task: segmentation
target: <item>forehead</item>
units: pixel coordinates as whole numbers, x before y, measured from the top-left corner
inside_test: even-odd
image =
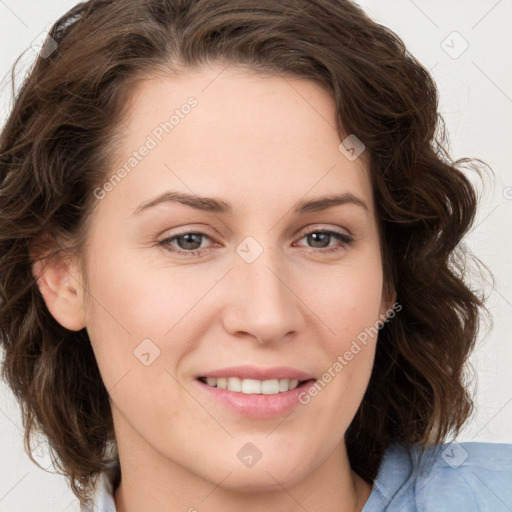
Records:
[[[108,196],[110,200],[121,199],[118,192],[123,191],[122,200],[135,208],[139,202],[167,188],[211,196],[223,197],[239,211],[254,204],[285,205],[302,197],[349,191],[360,196],[372,207],[372,194],[365,153],[352,162],[339,148],[341,139],[336,129],[334,99],[324,88],[314,82],[282,75],[266,75],[239,67],[206,66],[201,68],[167,76],[148,77],[140,81],[134,89],[121,126],[122,136],[120,147],[116,150],[116,165],[109,172],[114,173],[124,166],[123,179]]]

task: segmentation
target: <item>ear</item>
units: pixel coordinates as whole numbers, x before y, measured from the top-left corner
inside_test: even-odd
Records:
[[[83,288],[78,279],[78,257],[59,253],[50,258],[37,260],[32,266],[32,274],[37,279],[37,283],[48,309],[57,322],[69,330],[78,331],[85,327],[85,315],[83,309]]]

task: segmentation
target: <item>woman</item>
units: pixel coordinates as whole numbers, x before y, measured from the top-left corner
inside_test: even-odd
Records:
[[[392,32],[375,23],[350,1],[94,0],[79,4],[55,24],[35,66],[21,90],[0,139],[1,251],[1,339],[5,352],[4,375],[23,407],[27,441],[40,428],[85,510],[118,511],[256,511],[505,510],[512,502],[509,486],[511,446],[443,442],[458,433],[472,411],[472,401],[464,382],[464,365],[475,343],[483,301],[463,280],[464,260],[459,244],[476,215],[476,191],[460,168],[449,159],[438,131],[437,92],[431,78]]]

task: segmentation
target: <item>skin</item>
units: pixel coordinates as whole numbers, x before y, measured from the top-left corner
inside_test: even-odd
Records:
[[[114,496],[118,512],[153,511],[297,511],[350,512],[362,509],[372,487],[351,470],[343,437],[364,395],[373,363],[376,339],[370,337],[367,344],[308,405],[298,405],[288,416],[269,419],[242,418],[200,391],[194,378],[203,371],[245,364],[262,367],[290,366],[320,377],[367,327],[373,326],[394,304],[394,293],[385,291],[373,195],[365,154],[351,162],[338,149],[341,139],[335,128],[335,105],[329,93],[313,82],[212,65],[180,75],[147,79],[136,87],[125,121],[121,147],[117,148],[117,162],[120,167],[168,115],[193,95],[199,104],[118,184],[96,203],[83,261],[79,256],[58,260],[36,270],[41,291],[53,316],[68,329],[87,328],[103,379],[110,396],[123,479]],[[137,206],[169,190],[217,198],[232,204],[233,214],[204,212],[179,203],[163,203],[134,215]],[[291,213],[296,201],[350,192],[366,203],[368,210],[352,203],[295,216]],[[183,239],[158,245],[165,238],[199,230],[208,236],[198,239],[204,253],[190,256],[171,253],[168,248],[189,252]],[[161,354],[147,367],[133,354],[143,339],[151,339]],[[246,262],[235,250],[247,236],[252,236],[263,250],[253,263]],[[250,441],[263,455],[257,464],[248,469],[236,455]],[[306,236],[308,231],[333,230],[354,238],[349,246],[329,236],[317,242]],[[81,271],[87,275],[87,292]]]

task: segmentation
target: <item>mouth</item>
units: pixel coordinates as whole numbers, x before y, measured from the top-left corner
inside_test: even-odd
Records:
[[[276,395],[290,391],[295,389],[314,379],[299,380],[286,378],[261,380],[235,377],[199,377],[198,380],[204,384],[217,389],[226,390],[237,393],[241,393],[249,395]]]
[[[301,403],[299,399],[301,394],[306,392],[317,381],[311,374],[287,367],[271,368],[258,368],[245,366],[228,368],[212,371],[198,376],[194,379],[201,393],[216,406],[232,414],[253,419],[263,419],[279,417],[287,415]]]

